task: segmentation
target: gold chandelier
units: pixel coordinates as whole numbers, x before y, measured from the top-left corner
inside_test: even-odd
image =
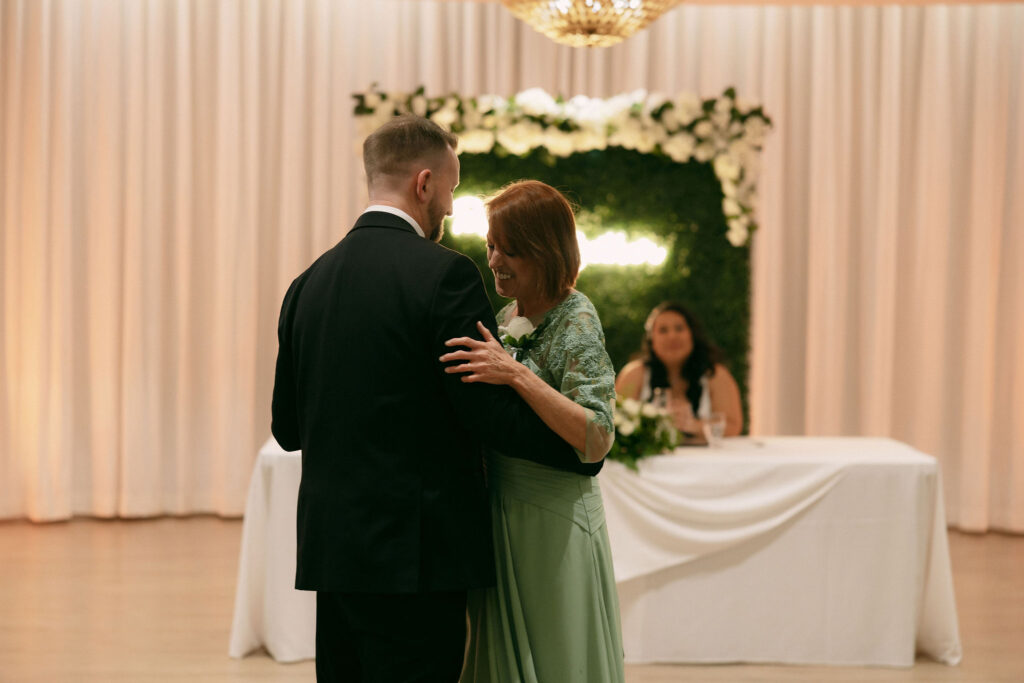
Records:
[[[576,47],[603,47],[617,44],[645,27],[680,0],[500,0],[517,17],[556,42]]]

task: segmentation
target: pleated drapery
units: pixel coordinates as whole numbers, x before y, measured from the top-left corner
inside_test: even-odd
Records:
[[[620,47],[586,51],[558,46],[517,22],[498,3],[330,0],[6,0],[0,12],[0,517],[139,516],[204,512],[240,515],[255,453],[267,435],[278,305],[289,280],[342,236],[365,201],[350,94],[376,81],[386,90],[509,94],[535,85],[563,95],[608,96],[637,89],[715,95],[734,85],[742,98],[762,102],[776,123],[763,155],[759,213],[762,228],[755,238],[751,428],[762,434],[860,434],[895,437],[940,458],[950,521],[966,529],[1024,529],[1024,199],[1024,7],[1012,4],[910,7],[678,7]]]

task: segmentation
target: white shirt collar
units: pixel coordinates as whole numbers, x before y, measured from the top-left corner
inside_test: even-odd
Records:
[[[416,220],[412,218],[409,214],[398,208],[386,205],[375,204],[368,207],[364,212],[385,212],[400,217],[409,223],[416,231],[420,236],[425,238],[425,234],[423,230]]]

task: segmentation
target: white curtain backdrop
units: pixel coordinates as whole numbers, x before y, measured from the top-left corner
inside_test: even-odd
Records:
[[[534,86],[566,95],[608,96],[638,88],[712,95],[733,84],[743,98],[761,101],[776,123],[763,157],[759,235],[755,239],[751,421],[757,434],[885,434],[908,442],[942,461],[950,521],[964,528],[1024,530],[1024,46],[1024,9],[1021,5],[898,7],[678,7],[638,36],[613,49],[584,51],[560,47],[521,25],[498,4],[401,0],[3,0],[0,14],[0,518],[62,519],[72,515],[241,514],[255,451],[268,434],[277,309],[289,280],[343,235],[364,201],[350,94],[376,81],[386,90],[507,94]]]

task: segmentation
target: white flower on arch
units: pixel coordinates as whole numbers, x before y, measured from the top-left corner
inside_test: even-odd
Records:
[[[733,89],[728,89],[719,97],[703,99],[685,92],[673,98],[639,89],[606,99],[577,96],[567,101],[554,97],[540,88],[531,88],[507,99],[497,95],[426,97],[422,87],[413,93],[385,93],[374,88],[354,95],[358,102],[355,113],[359,130],[363,137],[394,115],[410,112],[427,117],[460,136],[460,152],[488,153],[499,145],[510,154],[522,156],[541,146],[556,158],[614,146],[667,157],[678,163],[697,162],[710,163],[727,199],[728,241],[735,246],[745,246],[757,226],[754,217],[760,150],[771,123],[761,108],[735,96]]]

